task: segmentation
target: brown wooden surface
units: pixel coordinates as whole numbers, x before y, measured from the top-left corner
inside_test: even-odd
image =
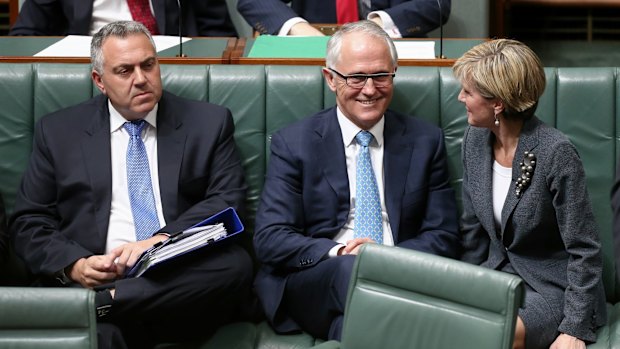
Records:
[[[553,6],[576,7],[620,7],[620,0],[505,0],[503,1],[509,5],[519,5],[542,6]]]

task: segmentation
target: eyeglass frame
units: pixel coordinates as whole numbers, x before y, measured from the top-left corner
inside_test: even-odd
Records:
[[[332,68],[328,67],[327,69],[336,74],[345,81],[345,83],[348,87],[356,89],[360,89],[364,88],[367,82],[368,78],[373,79],[373,84],[377,87],[387,87],[393,84],[393,80],[396,74],[397,73],[385,73],[363,74],[355,74],[345,75]],[[356,87],[352,86],[348,83],[349,78],[364,78],[364,82],[360,87]],[[392,78],[389,84],[383,85],[376,85],[376,81],[374,79],[377,77],[390,77]]]

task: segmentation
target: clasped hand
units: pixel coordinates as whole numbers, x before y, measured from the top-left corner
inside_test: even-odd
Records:
[[[369,238],[354,238],[354,239],[347,241],[347,243],[344,247],[339,250],[338,255],[357,255],[359,252],[359,250],[363,244],[368,243],[375,243],[375,241]]]
[[[133,267],[143,252],[155,244],[168,238],[166,235],[156,235],[148,239],[124,244],[114,249],[107,254],[103,255],[95,255],[80,259],[73,264],[67,274],[72,280],[87,288],[91,288],[108,283],[123,277],[127,269]]]

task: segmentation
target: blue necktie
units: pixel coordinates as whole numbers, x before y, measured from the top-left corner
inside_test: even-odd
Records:
[[[130,202],[133,215],[137,241],[144,240],[151,237],[160,228],[152,185],[147,154],[144,144],[141,138],[141,132],[146,123],[143,119],[138,121],[126,122],[124,126],[130,137],[126,158],[128,189]]]
[[[369,237],[377,243],[381,245],[383,241],[382,220],[382,216],[379,192],[375,176],[372,167],[368,145],[374,137],[369,131],[361,131],[356,135],[356,139],[360,147],[357,158],[356,183],[356,202],[355,213],[354,234],[356,238]]]

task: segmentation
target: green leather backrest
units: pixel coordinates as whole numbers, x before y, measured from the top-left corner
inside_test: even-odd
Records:
[[[268,159],[271,133],[288,124],[336,103],[334,95],[325,84],[320,67],[311,66],[213,65],[162,65],[163,86],[172,92],[185,97],[208,101],[226,106],[232,111],[236,127],[236,138],[249,185],[248,202],[250,213],[245,222],[248,231],[253,232],[253,221]],[[604,279],[608,300],[615,301],[618,297],[613,260],[613,247],[609,198],[617,157],[616,149],[620,149],[620,130],[617,104],[620,96],[620,81],[617,68],[546,68],[548,86],[539,104],[538,114],[544,121],[566,133],[576,146],[586,168],[588,186],[601,234],[604,257]],[[15,194],[30,152],[34,122],[44,114],[86,100],[98,92],[90,80],[90,66],[86,64],[25,64],[3,63],[0,68],[0,188],[10,212],[14,202]],[[461,138],[466,125],[465,109],[457,99],[460,88],[450,68],[424,67],[398,67],[392,109],[419,117],[441,126],[444,131],[453,187],[460,193],[462,173],[460,155]]]
[[[29,349],[35,348],[46,349],[55,349],[59,348],[68,349],[97,349],[96,321],[94,302],[94,294],[92,290],[77,288],[40,288],[18,287],[0,287],[0,348]],[[50,303],[55,305],[50,307]]]
[[[403,348],[437,348],[492,349],[512,348],[513,334],[518,309],[522,303],[524,295],[523,283],[519,277],[450,259],[402,248],[394,248],[373,244],[364,246],[355,263],[348,292],[341,348],[346,349]]]

